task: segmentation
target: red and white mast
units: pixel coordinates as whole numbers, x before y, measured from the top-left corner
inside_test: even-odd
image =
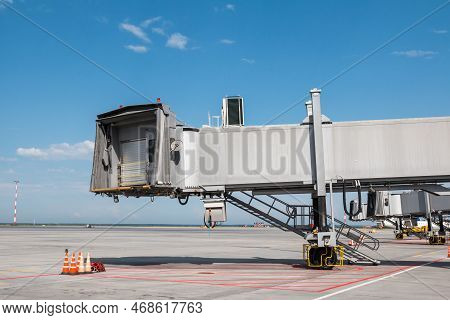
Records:
[[[18,187],[19,181],[15,180],[17,181],[14,181],[16,186],[15,191],[14,209],[14,225],[16,225],[17,221],[17,207],[18,191]]]

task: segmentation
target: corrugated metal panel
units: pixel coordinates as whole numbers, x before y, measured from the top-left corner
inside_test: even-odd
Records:
[[[422,191],[413,191],[415,192],[403,193],[401,196],[401,200],[402,210],[405,215],[414,214],[425,214],[427,210],[425,196],[426,198],[426,193]]]
[[[103,153],[106,150],[107,144],[105,133],[102,129],[100,124],[96,124],[96,135],[94,155],[92,175],[91,178],[91,191],[102,188],[109,188],[108,179],[108,171],[109,167],[105,167],[102,162]]]
[[[147,156],[146,139],[140,139],[138,140],[121,142],[121,163],[120,186],[127,186],[142,185],[147,184]]]
[[[450,212],[450,196],[438,196],[430,195],[431,207],[433,211],[443,211]]]
[[[381,120],[372,121],[337,122],[332,125],[334,150],[334,172],[327,172],[327,178],[341,176],[347,180],[356,179],[381,179],[419,177],[448,176],[450,171],[450,118],[428,118],[425,119]],[[330,145],[325,145],[326,149]]]
[[[450,179],[450,117],[440,118],[344,122],[323,125],[324,147],[326,180],[335,179],[341,177],[346,180],[358,179],[367,184],[371,181],[385,181],[406,183],[411,180],[423,182]],[[308,126],[280,125],[276,126],[213,128],[200,128],[197,154],[198,164],[198,182],[200,186],[231,185],[244,185],[253,188],[271,183],[276,188],[284,188],[294,183],[305,186],[313,184],[312,172],[310,133]]]

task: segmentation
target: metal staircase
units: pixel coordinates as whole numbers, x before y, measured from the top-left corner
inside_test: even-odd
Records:
[[[235,193],[227,193],[225,197],[227,202],[247,212],[269,224],[278,228],[284,231],[291,231],[306,239],[307,231],[311,231],[311,225],[313,221],[312,206],[304,205],[293,205],[275,197],[269,195],[258,197],[247,192],[239,192]],[[379,246],[379,241],[365,233],[335,218],[334,220],[336,231],[337,244],[344,247],[344,257],[351,263],[364,263],[379,264],[379,261],[365,254],[358,250],[361,246],[374,251],[378,250]],[[354,241],[354,247],[345,243],[345,239]],[[263,201],[262,197],[267,197]],[[330,216],[327,217],[331,220]]]
[[[349,262],[354,263],[362,263],[379,264],[381,262],[359,251],[359,249],[361,246],[376,252],[379,248],[380,244],[379,240],[361,231],[356,228],[346,224],[342,221],[338,219],[334,218],[335,227],[337,244],[345,248],[344,252],[344,256]],[[353,241],[354,245],[352,246],[348,244],[347,245],[348,241]],[[331,221],[331,216],[327,216],[329,221]]]
[[[247,212],[269,224],[274,226],[284,231],[291,231],[303,237],[306,237],[303,224],[299,223],[299,219],[311,218],[311,207],[303,205],[294,206],[272,196],[266,196],[270,202],[267,202],[247,192],[238,192],[241,196],[239,198],[229,192],[226,196],[226,201],[235,206]]]

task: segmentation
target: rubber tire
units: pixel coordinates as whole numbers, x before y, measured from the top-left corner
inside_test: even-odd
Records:
[[[309,250],[308,255],[309,253],[309,263],[314,267],[312,268],[316,268],[315,265],[319,265],[320,263],[320,256],[319,252],[318,247],[311,247]]]

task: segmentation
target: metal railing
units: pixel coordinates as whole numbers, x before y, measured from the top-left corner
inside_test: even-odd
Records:
[[[307,233],[301,228],[302,224],[298,224],[297,217],[303,217],[308,220],[309,224],[312,222],[312,206],[302,205],[293,205],[275,197],[268,195],[267,196],[271,201],[267,202],[247,192],[238,192],[242,197],[237,197],[231,193],[225,194],[226,201],[235,206],[247,212],[269,224],[282,230],[294,232],[304,238],[306,238]],[[379,261],[359,251],[360,245],[374,251],[379,248],[379,241],[365,233],[335,218],[336,230],[337,244],[345,248],[344,255],[349,262],[356,263],[366,263],[379,264]],[[345,238],[355,241],[355,247],[345,243]],[[284,217],[288,219],[286,221],[279,219]],[[327,217],[331,220],[331,215]]]
[[[349,225],[340,220],[335,218],[334,220],[336,227],[336,239],[338,240],[344,237],[350,240],[354,241],[355,244],[353,248],[357,250],[361,246],[365,247],[373,251],[375,251],[379,249],[380,244],[379,240],[361,231],[356,228]],[[332,216],[327,216],[330,221]]]

